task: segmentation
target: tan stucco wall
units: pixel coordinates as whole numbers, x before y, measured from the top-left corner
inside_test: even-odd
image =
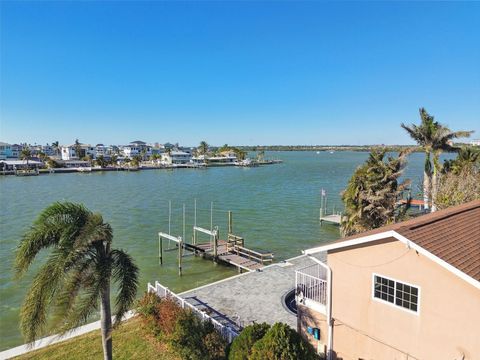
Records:
[[[334,332],[334,350],[341,359],[428,359],[471,360],[480,359],[480,291],[455,275],[398,241],[391,239],[372,245],[328,253],[327,261],[332,270]],[[388,277],[420,287],[419,314],[414,314],[395,306],[372,299],[372,273]]]
[[[326,349],[327,335],[327,324],[325,315],[322,314],[310,309],[303,305],[297,303],[297,331],[306,339],[310,342],[319,353],[325,353]],[[307,329],[309,326],[313,328],[320,328],[320,340],[316,340],[312,335],[308,334]]]

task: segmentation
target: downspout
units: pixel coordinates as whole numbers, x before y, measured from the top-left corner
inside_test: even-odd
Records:
[[[327,291],[328,297],[327,295],[326,313],[328,328],[327,333],[328,331],[327,338],[327,349],[326,353],[327,357],[327,360],[333,360],[333,330],[332,307],[332,272],[329,266],[318,259],[314,257],[310,254],[307,254],[309,258],[321,266],[326,270],[327,274]]]

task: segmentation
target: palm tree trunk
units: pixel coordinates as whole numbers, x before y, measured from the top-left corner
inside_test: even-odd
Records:
[[[104,360],[112,360],[112,321],[111,317],[110,296],[110,284],[109,279],[104,289],[102,289],[101,296],[101,327],[102,341],[104,356]]]
[[[427,211],[430,207],[430,194],[431,182],[430,177],[431,175],[425,170],[424,169],[423,188],[424,207]]]

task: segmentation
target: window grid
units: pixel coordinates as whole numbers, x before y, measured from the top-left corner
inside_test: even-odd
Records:
[[[374,275],[374,297],[414,312],[418,312],[418,288],[376,275]]]

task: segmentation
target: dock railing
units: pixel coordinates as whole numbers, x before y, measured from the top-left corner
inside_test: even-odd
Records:
[[[296,286],[297,298],[306,299],[314,301],[325,306],[327,299],[327,290],[326,269],[317,264],[315,264],[296,270]]]
[[[242,246],[236,245],[234,245],[232,251],[238,255],[259,262],[263,265],[267,262],[273,262],[274,256],[274,254],[270,252],[266,253],[263,253],[246,248]]]
[[[194,314],[204,321],[209,321],[228,343],[231,343],[235,337],[239,335],[239,332],[227,325],[221,323],[215,319],[205,312],[197,308],[193,305],[189,303],[183,298],[176,294],[166,287],[162,285],[157,281],[156,281],[154,286],[150,283],[147,284],[147,292],[152,292],[161,298],[168,298],[173,300],[183,309],[187,308],[191,310],[193,314]]]

